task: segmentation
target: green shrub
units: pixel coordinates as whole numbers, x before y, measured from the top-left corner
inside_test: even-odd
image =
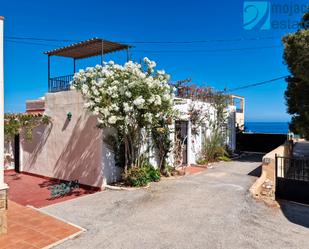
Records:
[[[147,168],[143,167],[133,167],[129,169],[128,169],[127,173],[124,177],[124,178],[126,185],[134,187],[140,187],[145,186],[150,182],[147,170]]]
[[[155,169],[154,167],[150,165],[151,166],[146,167],[149,180],[149,181],[153,182],[157,182],[160,181],[161,177],[161,175],[159,169]]]
[[[126,185],[134,187],[140,187],[145,186],[150,182],[155,182],[160,181],[161,177],[161,175],[159,169],[155,169],[149,162],[145,162],[141,167],[134,167],[130,168],[124,178]]]
[[[224,155],[222,157],[221,155],[218,159],[221,161],[225,161],[226,162],[231,161],[231,160],[228,156]]]
[[[171,165],[168,165],[166,166],[167,172],[171,173],[171,172],[175,171],[175,167]]]
[[[198,165],[205,165],[209,162],[205,159],[198,159],[197,162]]]
[[[202,148],[201,156],[201,160],[200,161],[210,162],[214,162],[220,160],[220,158],[227,158],[229,155],[224,145],[223,146],[223,141],[222,134],[217,131],[214,131],[211,135],[210,137],[205,137],[204,140],[204,144]]]

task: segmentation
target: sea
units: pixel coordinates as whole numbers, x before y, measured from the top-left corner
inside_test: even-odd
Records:
[[[289,123],[287,122],[245,122],[245,128],[246,132],[259,133],[268,133],[287,134],[289,131]]]

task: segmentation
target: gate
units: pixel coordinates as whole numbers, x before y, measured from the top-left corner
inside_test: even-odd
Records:
[[[276,155],[275,159],[276,163],[275,166],[276,172],[275,170],[276,180],[276,193],[275,191],[276,198],[279,198],[293,201],[302,203],[309,204],[309,158],[302,158],[284,157]]]

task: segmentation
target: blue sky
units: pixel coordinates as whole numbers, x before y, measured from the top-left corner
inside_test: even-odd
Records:
[[[151,2],[143,1],[83,1],[79,0],[27,1],[2,0],[0,4],[0,13],[5,19],[5,112],[22,112],[25,108],[25,100],[43,96],[47,90],[47,58],[42,52],[70,44],[65,42],[29,41],[37,44],[24,44],[7,38],[12,37],[27,37],[57,39],[84,40],[94,37],[99,37],[114,41],[132,42],[135,48],[131,51],[133,60],[139,60],[146,56],[157,62],[158,68],[164,69],[172,76],[172,80],[178,80],[190,77],[195,84],[212,86],[219,90],[226,88],[233,88],[287,75],[288,71],[282,60],[283,49],[280,38],[286,33],[296,31],[288,28],[263,30],[244,30],[243,25],[243,1],[234,0],[208,1],[165,1],[159,0]],[[246,121],[288,121],[289,117],[286,113],[286,108],[284,98],[284,92],[286,85],[283,79],[277,82],[233,92],[246,98]],[[72,62],[68,59],[52,58],[52,76],[58,76],[72,73]],[[173,44],[133,43],[137,41],[184,41],[207,40],[228,40],[242,38],[244,41],[230,41],[182,44]],[[290,17],[283,13],[271,13],[272,20],[290,20],[295,21],[300,19],[301,13],[294,13]],[[125,63],[125,52],[118,52],[105,57],[120,63]],[[99,63],[99,57],[77,62],[77,67],[81,68]],[[273,4],[291,4],[291,1],[269,1]],[[273,39],[248,40],[248,38],[271,37]],[[293,1],[293,4],[308,4],[308,1]],[[242,48],[258,48],[247,50]]]

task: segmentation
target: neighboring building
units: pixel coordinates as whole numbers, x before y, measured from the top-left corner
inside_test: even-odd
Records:
[[[44,113],[52,118],[52,124],[48,126],[42,126],[35,129],[33,133],[33,137],[31,141],[27,141],[21,137],[20,140],[20,153],[18,154],[20,163],[20,171],[66,180],[73,180],[77,179],[83,184],[100,187],[116,181],[120,179],[122,172],[122,168],[115,166],[113,151],[109,147],[105,142],[112,129],[106,129],[102,130],[97,128],[97,118],[86,110],[84,106],[84,100],[81,94],[75,90],[70,90],[70,85],[73,75],[61,77],[51,78],[49,69],[49,83],[48,87],[49,91],[41,100],[27,101],[26,106],[27,108],[26,113]],[[188,118],[188,113],[192,100],[188,98],[181,98],[177,97],[175,100],[175,107],[183,114],[183,118],[175,121],[171,128],[175,129],[180,133],[185,145],[183,153],[184,157],[183,164],[194,164],[198,158],[203,141],[202,136],[210,132],[207,128],[206,123],[199,127],[199,135],[195,136],[191,135],[191,124]],[[81,43],[47,52],[50,63],[50,56],[61,56],[73,58],[74,62],[74,73],[75,71],[75,60],[90,57],[88,56],[101,55],[102,61],[104,54],[124,49],[128,50],[130,46],[98,39],[93,39]],[[235,106],[229,106],[228,111],[228,122],[226,125],[226,143],[233,151],[235,148],[235,114],[236,110]],[[203,108],[206,108],[210,113],[214,113],[214,108],[208,103],[203,102]]]
[[[37,100],[34,100],[26,101],[26,113],[33,113],[31,114],[40,113],[44,113],[45,109],[45,98],[43,97]]]
[[[236,107],[236,128],[237,126],[240,130],[244,130],[245,128],[245,98],[241,96],[235,95],[231,95],[231,105]]]

